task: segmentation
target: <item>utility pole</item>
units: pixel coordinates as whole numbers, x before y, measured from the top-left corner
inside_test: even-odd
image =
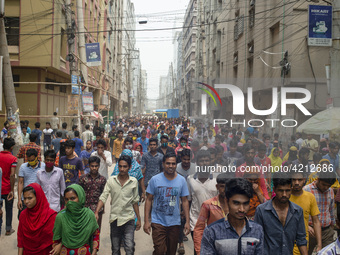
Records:
[[[339,84],[340,76],[340,1],[338,0],[333,0],[333,39],[332,48],[330,53],[331,63],[331,75],[330,94],[333,99],[333,106],[336,107],[340,107],[340,88]]]
[[[76,9],[77,7],[77,14],[78,28],[79,52],[79,56],[81,61],[80,65],[80,69],[86,84],[88,84],[88,79],[87,66],[83,63],[86,63],[86,59],[85,40],[85,36],[84,21],[83,8],[82,4],[82,0],[77,0]],[[88,91],[88,90],[87,86],[85,90]]]
[[[5,28],[4,17],[0,17],[0,55],[3,56],[3,89],[7,115],[10,115],[15,113],[18,108],[13,81],[12,72],[9,53]]]

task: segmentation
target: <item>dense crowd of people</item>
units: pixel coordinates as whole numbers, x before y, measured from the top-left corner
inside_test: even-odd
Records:
[[[183,117],[174,119],[148,118],[138,117],[114,120],[103,126],[86,124],[82,133],[76,124],[69,129],[66,122],[60,123],[56,114],[41,132],[39,121],[30,129],[28,120],[21,123],[23,145],[16,156],[12,154],[15,142],[8,132],[9,125],[6,121],[0,135],[1,203],[0,235],[4,217],[6,236],[16,232],[12,227],[15,186],[17,182],[17,201],[19,225],[17,232],[18,254],[53,254],[97,254],[100,250],[100,235],[105,203],[111,197],[109,216],[112,255],[119,254],[123,245],[126,254],[136,254],[134,233],[142,228],[144,232],[152,237],[155,255],[185,254],[184,243],[191,234],[195,254],[304,254],[339,254],[340,244],[335,231],[340,227],[340,209],[336,208],[340,204],[339,163],[339,143],[324,137],[317,140],[310,134],[304,140],[299,132],[293,135],[289,141],[281,142],[279,134],[269,135],[256,128],[238,129],[197,121],[193,123]],[[144,220],[140,213],[140,206],[144,203]],[[24,160],[17,173],[18,159]],[[114,165],[112,175],[108,168]]]

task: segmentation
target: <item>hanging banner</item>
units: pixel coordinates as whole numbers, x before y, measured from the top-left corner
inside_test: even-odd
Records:
[[[77,95],[79,95],[79,93],[82,94],[82,90],[81,90],[79,85],[78,87],[78,76],[74,75],[71,75],[71,83],[75,85],[72,85],[72,89],[71,93]]]
[[[100,46],[100,44],[98,43],[88,43],[90,44],[85,44],[86,52],[86,57],[87,65],[90,66],[100,66],[101,64]]]
[[[308,46],[332,46],[332,6],[316,5],[309,5],[309,12],[308,35]]]
[[[92,112],[94,111],[93,98],[93,93],[91,92],[84,92],[82,96],[83,110],[83,112]]]
[[[67,111],[69,115],[76,115],[78,114],[79,100],[79,96],[77,95],[68,95],[68,106]]]

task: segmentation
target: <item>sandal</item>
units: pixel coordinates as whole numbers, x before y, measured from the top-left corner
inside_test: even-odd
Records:
[[[9,236],[15,232],[15,230],[13,229],[9,230],[11,231],[6,231],[5,235],[8,236]]]

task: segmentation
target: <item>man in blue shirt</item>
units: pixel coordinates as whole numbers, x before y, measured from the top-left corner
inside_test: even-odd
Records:
[[[223,218],[206,227],[204,231],[201,243],[201,249],[200,254],[209,255],[235,254],[242,255],[263,254],[263,241],[264,237],[263,228],[258,224],[247,219],[246,215],[250,208],[250,200],[253,196],[253,191],[252,184],[245,179],[237,178],[239,179],[232,179],[227,182],[225,193],[229,210],[229,214],[227,215],[227,219]]]
[[[152,177],[156,175],[162,171],[162,164],[163,156],[161,153],[157,152],[158,143],[158,139],[156,138],[150,138],[150,146],[149,144],[150,151],[148,152],[143,154],[141,162],[141,167],[143,175],[145,178],[144,182],[145,186],[146,188],[147,186],[149,181]]]
[[[37,134],[37,139],[35,143],[38,145],[40,145],[40,140],[42,133],[42,131],[40,129],[40,122],[36,122],[35,125],[35,129],[33,129],[31,133],[33,133]]]
[[[154,250],[153,254],[159,254],[176,255],[179,234],[180,232],[181,219],[180,210],[180,199],[186,220],[184,228],[184,232],[186,235],[190,232],[189,217],[189,202],[187,198],[189,193],[185,178],[176,173],[176,153],[168,153],[163,158],[163,165],[164,171],[152,177],[147,188],[147,198],[145,202],[145,207],[144,232],[150,235],[152,227],[152,237],[154,245]],[[150,211],[151,213],[151,220],[150,217]]]
[[[338,169],[339,171],[339,154],[338,156],[339,150],[339,144],[336,142],[332,142],[330,143],[329,144],[329,153],[327,155],[323,156],[323,159],[327,159],[329,160],[332,167],[334,171],[338,174],[339,174]]]
[[[147,131],[146,130],[142,130],[141,133],[141,137],[137,138],[137,142],[141,144],[143,149],[143,153],[149,152],[148,151],[149,144],[149,140],[150,139],[146,138]]]
[[[307,255],[308,253],[303,211],[301,207],[289,201],[291,190],[292,180],[290,176],[283,172],[278,172],[274,174],[273,183],[274,187],[273,189],[276,194],[274,198],[257,207],[255,215],[255,221],[263,227],[264,233],[264,255],[288,255],[293,254],[294,243],[296,242],[301,255]]]

